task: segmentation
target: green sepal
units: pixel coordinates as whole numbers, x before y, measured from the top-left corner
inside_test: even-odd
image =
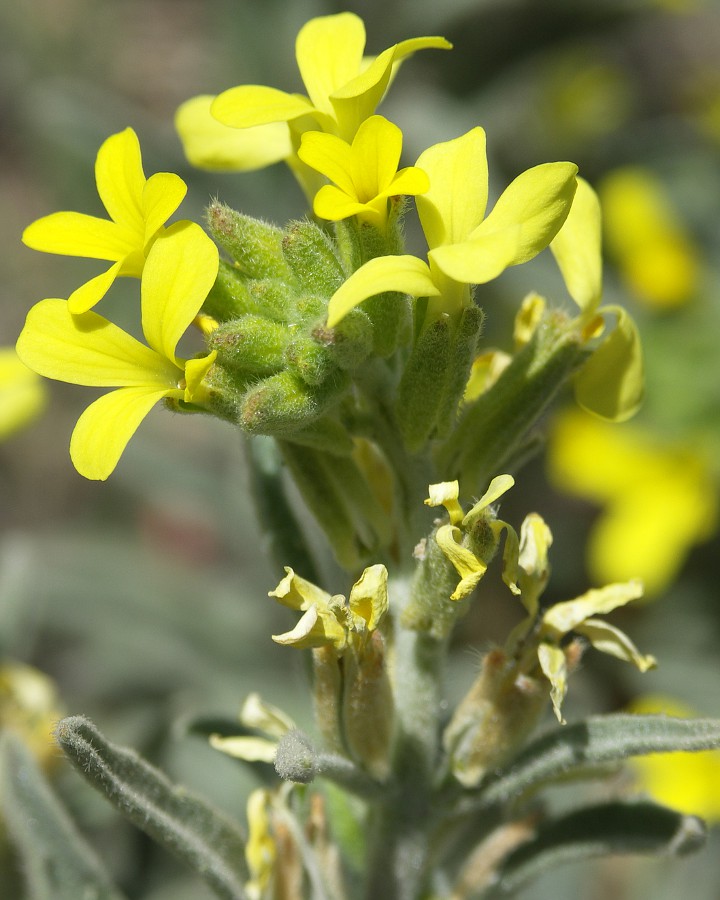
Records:
[[[512,894],[522,885],[546,871],[568,862],[573,862],[615,854],[657,854],[681,856],[698,850],[704,844],[706,835],[704,824],[699,818],[685,815],[650,802],[615,801],[582,808],[540,825],[534,837],[510,853],[501,864],[495,889],[497,896]]]
[[[249,314],[225,323],[210,333],[207,339],[208,350],[217,350],[217,364],[249,375],[262,376],[273,374],[283,369],[286,349],[292,337],[292,333],[286,326],[269,320],[261,316]]]
[[[61,720],[56,729],[56,739],[65,754],[82,776],[135,825],[183,861],[221,897],[227,900],[243,900],[246,896],[243,886],[248,877],[244,864],[244,840],[239,828],[222,813],[184,788],[172,784],[165,775],[142,759],[133,751],[110,743],[89,720],[79,715]]]
[[[464,309],[452,333],[448,367],[446,372],[444,388],[439,407],[439,415],[435,425],[440,436],[449,431],[456,421],[459,407],[469,378],[484,320],[484,312],[478,307],[473,305]]]
[[[335,223],[335,233],[340,255],[348,271],[354,271],[370,259],[381,256],[402,254],[404,245],[402,230],[402,218],[407,205],[404,197],[397,197],[390,200],[389,214],[386,228],[382,231],[370,223],[361,221],[353,216]]]
[[[444,317],[431,324],[423,331],[412,350],[406,364],[399,384],[395,411],[405,445],[410,452],[417,452],[424,446],[434,431],[441,409],[450,362],[451,344],[451,324],[448,318]]]
[[[555,729],[533,741],[507,767],[486,780],[474,795],[474,804],[484,807],[508,801],[560,778],[587,770],[591,771],[610,763],[618,763],[629,757],[655,753],[680,751],[689,752],[720,748],[720,719],[685,719],[656,715],[613,714],[592,717],[580,722]]]
[[[207,223],[211,234],[218,244],[227,252],[243,274],[250,278],[276,278],[286,281],[292,280],[282,251],[283,233],[281,229],[269,223],[243,214],[214,199],[209,206],[207,212]]]
[[[464,411],[454,431],[438,452],[436,459],[442,479],[458,479],[465,493],[472,494],[479,484],[487,483],[498,471],[503,471],[508,460],[522,455],[533,428],[561,389],[585,360],[587,354],[580,336],[562,317],[553,315],[546,318],[535,331],[531,340],[516,355],[494,384]]]
[[[296,485],[308,508],[315,518],[326,537],[339,564],[352,573],[360,567],[362,560],[355,525],[334,480],[329,476],[326,453],[282,440],[279,444],[285,462]]]
[[[329,299],[341,285],[344,279],[344,272],[335,247],[327,233],[316,224],[308,220],[291,223],[284,235],[282,244],[285,261],[304,291],[314,295]]]
[[[237,423],[246,431],[252,434],[265,434],[273,436],[292,436],[293,433],[304,429],[323,414],[339,397],[348,385],[349,379],[345,374],[337,371],[335,377],[327,380],[321,386],[310,386],[292,371],[286,370],[260,381],[245,394]]]
[[[365,477],[354,459],[349,456],[336,457],[326,455],[323,460],[328,475],[335,485],[362,541],[368,549],[375,549],[379,546],[387,546],[392,536],[392,527],[387,513],[380,503],[375,492],[371,490]]]
[[[410,299],[407,295],[395,292],[387,292],[370,297],[363,301],[362,309],[368,317],[373,327],[373,351],[374,355],[384,358],[391,356],[397,348],[408,341],[411,333],[412,325],[412,308]]]
[[[74,900],[90,896],[96,900],[122,900],[124,895],[114,887],[92,849],[86,844],[40,770],[33,756],[21,740],[8,731],[0,739],[0,796],[2,800],[2,818],[23,869],[27,896],[39,900]],[[2,882],[8,888],[7,873]]]

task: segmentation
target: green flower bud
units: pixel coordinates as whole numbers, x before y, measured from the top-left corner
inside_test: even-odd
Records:
[[[385,358],[393,354],[399,346],[409,340],[412,327],[412,309],[410,300],[406,295],[394,292],[388,292],[371,297],[363,301],[362,308],[373,326],[373,354]]]
[[[313,338],[321,344],[326,347],[333,360],[340,368],[352,371],[368,358],[373,349],[373,327],[368,316],[363,310],[358,308],[351,310],[333,329],[322,325],[317,326],[312,333]]]
[[[299,730],[290,730],[279,739],[274,763],[277,774],[284,780],[302,784],[308,784],[314,780],[317,769],[315,751],[309,738]]]
[[[303,429],[325,412],[347,386],[348,380],[346,376],[329,379],[321,386],[310,386],[294,373],[286,370],[265,379],[248,391],[243,401],[239,421],[242,428],[251,433],[278,436],[292,436],[293,432]]]
[[[306,336],[300,336],[291,341],[287,346],[285,356],[288,367],[300,376],[307,384],[317,386],[323,384],[336,370],[332,356],[324,346],[311,338]]]
[[[256,312],[254,300],[250,294],[247,283],[238,269],[226,260],[220,259],[218,272],[215,282],[203,304],[203,310],[219,322],[224,322],[249,312]]]
[[[290,226],[283,239],[282,246],[285,259],[293,273],[304,289],[310,293],[329,299],[341,285],[344,279],[344,272],[335,247],[325,231],[312,222],[306,220],[294,223]]]
[[[207,212],[207,220],[209,229],[216,242],[227,251],[242,273],[252,278],[262,278],[271,277],[289,280],[290,276],[282,251],[283,231],[277,227],[265,222],[240,213],[228,206],[217,201],[212,201]]]
[[[283,369],[286,348],[292,336],[292,332],[287,327],[257,315],[246,315],[222,325],[208,335],[207,342],[209,349],[217,351],[217,363],[237,371],[257,375],[270,375]]]

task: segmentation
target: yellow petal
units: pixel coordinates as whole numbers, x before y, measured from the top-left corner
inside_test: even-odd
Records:
[[[384,193],[389,196],[396,196],[400,195],[411,196],[416,196],[424,193],[428,191],[430,186],[429,178],[425,172],[417,167],[413,166],[399,170],[387,188],[385,188]]]
[[[275,598],[282,604],[292,609],[305,611],[312,606],[329,606],[331,599],[331,595],[312,583],[298,576],[291,567],[285,567],[286,574],[274,591],[269,592],[268,596]]]
[[[178,208],[185,196],[187,189],[185,182],[178,176],[172,173],[156,173],[148,179],[143,189],[141,204],[144,221],[144,248],[168,219]]]
[[[542,617],[543,629],[558,637],[563,636],[590,617],[600,614],[605,614],[642,596],[643,587],[641,582],[637,579],[624,583],[617,583],[590,590],[574,600],[558,603],[546,610]]]
[[[339,650],[345,647],[346,641],[346,632],[331,614],[323,614],[314,603],[305,612],[293,629],[285,633],[277,635],[272,635],[272,640],[283,645],[290,645],[301,649],[333,645]]]
[[[438,247],[430,251],[429,260],[448,277],[463,284],[483,284],[497,277],[509,266],[514,264],[520,251],[522,234],[520,225],[515,225],[504,230],[484,235],[471,241]]]
[[[197,224],[184,221],[175,223],[156,240],[148,254],[141,283],[142,323],[145,336],[151,347],[170,360],[175,360],[175,349],[179,340],[199,311],[216,278],[219,262],[217,247]]]
[[[203,95],[188,100],[178,108],[175,118],[175,125],[180,137],[187,160],[196,168],[224,171],[250,171],[262,168],[288,158],[293,152],[287,124],[283,121],[242,129],[230,127],[221,123],[209,112],[215,97],[211,95]]]
[[[567,667],[564,653],[560,648],[547,643],[541,643],[538,648],[538,657],[541,669],[550,683],[551,687],[551,700],[556,717],[561,724],[565,723],[561,710],[562,703],[567,691]]]
[[[37,220],[27,227],[23,233],[22,240],[29,247],[36,250],[58,254],[116,261],[122,260],[138,246],[138,233],[108,220],[76,212],[58,212]]]
[[[351,612],[356,616],[364,620],[365,628],[370,632],[376,629],[388,610],[388,597],[387,586],[388,574],[384,565],[378,564],[373,566],[366,568],[351,590],[348,602]]]
[[[307,99],[299,95],[294,95],[269,87],[254,85],[241,85],[223,92],[212,101],[210,108],[211,114],[222,124],[235,128],[245,128],[287,121],[316,112]]]
[[[578,187],[565,223],[550,244],[550,248],[556,260],[570,295],[583,311],[593,311],[600,302],[602,289],[601,228],[601,210],[597,196],[585,179],[577,178]]]
[[[459,502],[459,482],[457,480],[450,482],[445,482],[429,485],[429,496],[424,502],[426,506],[435,507],[442,505],[446,508],[452,525],[457,525],[463,520],[464,513]]]
[[[518,559],[518,580],[523,604],[530,615],[535,616],[539,608],[539,599],[547,584],[550,574],[548,551],[552,543],[552,532],[539,514],[531,513],[522,522]]]
[[[252,692],[245,699],[239,715],[240,722],[246,727],[258,729],[277,739],[296,727],[294,721],[281,709],[264,701],[258,693]]]
[[[301,144],[297,154],[302,161],[331,180],[343,192],[350,197],[357,199],[358,193],[353,176],[357,167],[355,163],[352,146],[338,136],[316,131],[303,133]]]
[[[638,410],[642,402],[644,391],[644,369],[641,343],[637,328],[632,318],[621,306],[603,307],[602,311],[612,311],[617,317],[617,323],[609,335],[605,337],[574,379],[575,396],[579,404],[590,412],[612,421],[621,422],[631,418]]]
[[[452,525],[443,525],[436,531],[436,540],[441,550],[452,564],[462,579],[449,599],[455,600],[464,599],[472,592],[487,570],[487,566],[481,561],[467,548],[461,544],[462,536],[460,529]]]
[[[144,418],[158,401],[173,392],[152,386],[122,388],[104,395],[89,406],[80,417],[73,432],[70,444],[70,453],[73,464],[80,474],[91,480],[105,480],[114,470],[127,444]]]
[[[371,211],[375,208],[367,204],[358,201],[333,185],[324,185],[317,193],[313,201],[313,211],[318,217],[332,221],[340,221],[350,216]]]
[[[482,220],[487,206],[488,180],[485,131],[478,126],[459,138],[432,146],[422,153],[415,164],[429,175],[430,189],[417,200],[417,208],[428,245],[431,250],[442,245],[464,242]]]
[[[503,474],[493,478],[487,490],[466,515],[463,519],[463,527],[467,529],[472,526],[473,523],[483,511],[500,497],[514,486],[514,478],[508,474]]]
[[[436,296],[440,293],[433,281],[429,268],[425,262],[411,255],[375,257],[353,273],[328,302],[328,327],[333,327],[352,309],[364,300],[381,293],[389,291],[396,291],[417,297]]]
[[[366,38],[364,22],[352,12],[344,12],[339,14],[313,18],[302,27],[296,39],[296,54],[298,66],[309,96],[314,106],[327,114],[334,114],[329,100],[330,95],[345,85],[359,73],[362,61]]]
[[[382,116],[374,115],[362,122],[353,141],[353,153],[357,161],[355,179],[359,198],[368,201],[387,189],[396,175],[401,155],[403,138],[401,130]]]
[[[95,277],[74,291],[67,300],[68,308],[71,313],[77,315],[88,311],[102,299],[118,276],[123,264],[123,260],[114,264],[105,272]]]
[[[142,213],[142,193],[145,182],[139,142],[136,134],[130,127],[110,137],[102,144],[96,159],[95,172],[98,193],[112,220],[123,225],[142,237],[144,230],[144,225]]]
[[[202,384],[203,380],[216,360],[217,355],[217,351],[213,350],[211,353],[204,357],[188,360],[185,364],[185,381],[186,385],[183,399],[187,402],[202,402]]]
[[[234,736],[226,737],[216,734],[211,734],[208,739],[210,746],[232,757],[251,762],[259,761],[273,764],[277,751],[277,741],[255,736]]]
[[[601,620],[595,619],[589,619],[576,627],[577,633],[583,635],[596,650],[633,664],[643,673],[655,667],[658,663],[652,655],[641,655],[637,648],[627,635],[619,629]]]
[[[569,213],[577,185],[577,165],[567,162],[558,162],[539,165],[523,172],[503,192],[492,211],[470,236],[471,240],[520,225],[520,238],[516,254],[509,266],[528,261],[546,247],[559,231]]]
[[[172,363],[96,313],[89,312],[73,317],[64,300],[50,299],[39,302],[31,309],[17,343],[17,353],[29,368],[47,377],[71,383],[98,387],[149,386],[155,388],[174,389],[183,372]]]

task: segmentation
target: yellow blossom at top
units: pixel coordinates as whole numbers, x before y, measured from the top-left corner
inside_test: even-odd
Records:
[[[21,362],[14,348],[1,348],[0,353],[0,439],[4,439],[20,430],[38,416],[45,406],[47,398],[45,387],[38,375]]]
[[[428,262],[411,255],[386,256],[372,259],[353,273],[329,301],[328,324],[332,328],[353,308],[369,297],[388,291],[398,291],[412,296],[430,298],[426,320],[430,321],[445,313],[456,315],[473,301],[469,285],[486,283],[501,274],[507,267],[525,262],[537,255],[554,238],[569,212],[575,191],[577,167],[573,163],[562,162],[539,165],[520,174],[502,194],[489,215],[485,216],[488,199],[488,173],[484,130],[478,126],[459,138],[432,146],[418,157],[417,164],[430,178],[430,189],[417,198],[418,211],[429,249]]]
[[[90,309],[104,296],[117,276],[140,277],[149,251],[167,220],[177,209],[186,194],[186,185],[177,175],[170,173],[156,173],[146,180],[143,169],[139,141],[133,129],[129,128],[106,139],[96,157],[95,174],[98,193],[109,215],[109,220],[77,212],[58,212],[37,220],[25,229],[21,240],[28,246],[39,251],[111,261],[113,265],[106,271],[90,280],[72,293],[68,299],[69,311],[77,315]]]
[[[560,489],[600,504],[602,511],[591,532],[588,548],[589,569],[594,581],[623,580],[633,576],[642,577],[649,596],[655,596],[671,584],[691,547],[711,536],[717,526],[719,508],[717,487],[709,463],[694,446],[659,442],[655,436],[638,427],[611,425],[576,410],[567,410],[557,417],[551,430],[548,448],[548,471],[553,482]]]
[[[424,172],[416,167],[408,167],[398,171],[402,145],[402,131],[382,116],[376,115],[365,120],[360,126],[351,144],[334,135],[320,132],[305,132],[297,155],[304,163],[329,178],[333,184],[322,186],[313,200],[313,210],[318,217],[338,221],[353,215],[380,228],[386,225],[388,213],[388,201],[392,196],[421,194],[429,189],[429,179]]]
[[[26,365],[41,375],[74,384],[117,388],[92,403],[79,418],[72,435],[69,453],[77,470],[87,478],[104,480],[111,474],[132,435],[153,406],[164,397],[202,403],[202,381],[214,359],[214,355],[186,361],[175,356],[177,344],[197,314],[215,279],[218,267],[218,250],[197,224],[179,221],[157,238],[149,252],[141,283],[142,326],[147,346],[93,311],[72,315],[65,300],[45,299],[31,308],[17,344],[18,355]]]
[[[607,174],[599,188],[604,217],[604,227],[608,248],[629,288],[643,302],[658,309],[669,309],[683,305],[691,299],[698,285],[700,266],[697,252],[686,232],[679,216],[673,209],[660,184],[650,171],[636,167],[626,167]]]
[[[635,323],[623,308],[616,305],[600,306],[602,292],[601,211],[597,195],[586,181],[578,178],[578,187],[569,215],[550,245],[570,295],[580,309],[579,324],[587,342],[602,334],[601,341],[577,374],[574,381],[576,400],[586,409],[606,419],[622,421],[635,415],[642,401],[644,386],[644,373],[641,344]]]
[[[267,86],[243,85],[229,89],[215,98],[195,98],[179,109],[176,123],[189,157],[200,166],[219,168],[218,159],[224,160],[223,168],[248,169],[270,164],[284,157],[311,200],[318,185],[317,176],[302,163],[297,155],[301,135],[308,130],[326,132],[351,142],[362,122],[372,115],[382,100],[400,63],[418,50],[428,48],[449,49],[451,44],[442,37],[426,37],[407,40],[393,45],[376,57],[364,57],[366,34],[363,21],[354,13],[345,12],[311,19],[301,28],[296,41],[296,59],[307,94],[290,93]],[[252,129],[243,143],[234,145],[230,135],[223,137],[216,122],[232,129]],[[277,129],[268,134],[267,128]]]

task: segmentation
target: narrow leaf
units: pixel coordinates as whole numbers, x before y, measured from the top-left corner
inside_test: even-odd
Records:
[[[96,900],[122,900],[123,895],[112,884],[92,849],[86,844],[39,769],[31,753],[19,739],[7,731],[0,742],[0,795],[2,799],[2,817],[24,870],[27,894],[35,900],[76,900],[81,897]]]
[[[190,866],[224,900],[245,900],[243,884],[247,877],[244,867],[244,841],[238,827],[221,813],[180,786],[175,786],[159,771],[140,758],[134,751],[112,744],[103,737],[92,722],[79,715],[61,720],[56,731],[56,740],[79,772],[134,824]]]
[[[631,756],[677,751],[692,752],[720,748],[720,719],[684,719],[658,715],[615,714],[588,718],[581,722],[551,731],[535,740],[505,769],[482,784],[476,795],[482,807],[505,802],[543,784],[576,771],[595,768],[600,765],[620,761]]]
[[[696,817],[684,815],[653,803],[612,802],[577,810],[540,826],[534,839],[520,846],[506,858],[501,870],[499,886],[501,895],[514,891],[522,884],[548,870],[564,863],[619,853],[665,854],[682,855],[697,850],[704,843],[705,829],[702,821]]]

